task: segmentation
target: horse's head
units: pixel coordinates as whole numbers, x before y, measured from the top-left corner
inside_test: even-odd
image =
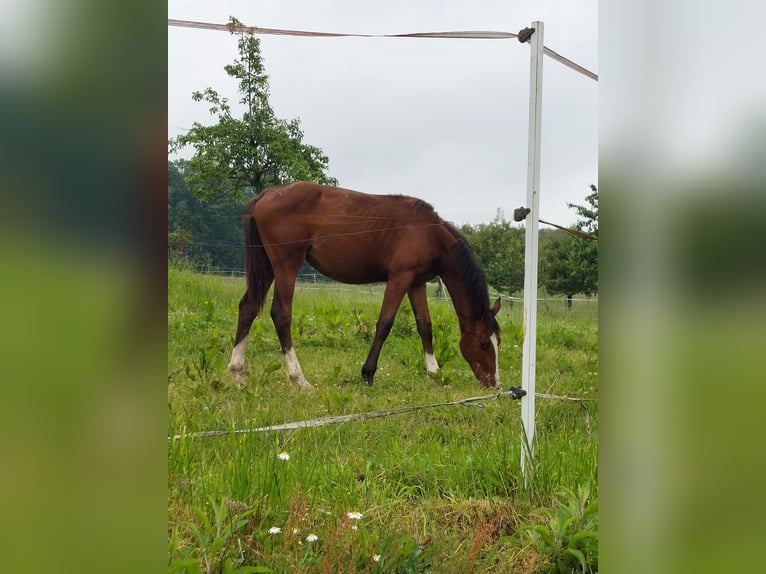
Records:
[[[460,349],[463,356],[470,366],[478,380],[486,387],[496,387],[499,383],[499,359],[500,329],[495,317],[500,308],[500,299],[498,298],[491,309],[487,313],[485,317],[463,330],[460,342]]]

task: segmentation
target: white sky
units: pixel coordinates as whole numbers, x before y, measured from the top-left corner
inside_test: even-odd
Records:
[[[490,222],[500,208],[510,220],[514,208],[526,205],[527,158],[530,50],[516,40],[393,39],[381,38],[313,38],[260,36],[262,55],[271,86],[270,102],[279,118],[300,118],[305,142],[320,147],[329,158],[329,172],[341,186],[370,193],[399,193],[415,196],[432,203],[442,217],[458,224]],[[250,26],[333,32],[387,34],[418,32],[478,30],[517,32],[537,19],[545,23],[544,45],[598,74],[597,1],[548,1],[392,0],[371,2],[298,0],[168,0],[168,18],[225,24],[231,15]],[[566,202],[583,203],[591,183],[598,184],[598,83],[546,57],[544,62],[540,218],[563,224],[575,223],[576,215]],[[168,135],[173,138],[196,122],[214,123],[205,104],[191,101],[191,92],[211,87],[234,102],[238,100],[235,84],[222,69],[236,58],[236,38],[225,32],[168,27]]]

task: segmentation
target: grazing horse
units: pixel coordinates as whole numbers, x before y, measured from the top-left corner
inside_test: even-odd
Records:
[[[371,349],[362,369],[362,376],[367,385],[372,385],[381,348],[388,335],[405,294],[409,297],[424,350],[427,370],[434,373],[439,369],[432,348],[432,327],[427,304],[426,283],[437,275],[441,277],[451,296],[461,331],[460,350],[479,381],[486,387],[498,386],[498,349],[500,342],[500,329],[495,316],[500,308],[500,298],[490,307],[485,277],[464,237],[450,224],[442,220],[430,205],[416,198],[397,195],[371,195],[345,189],[303,182],[297,182],[269,188],[249,201],[245,218],[246,266],[247,289],[239,304],[238,326],[229,369],[239,381],[241,377],[249,329],[262,307],[272,282],[274,286],[271,314],[285,359],[290,380],[305,388],[311,388],[303,374],[294,349],[291,333],[292,305],[296,278],[304,260],[327,277],[347,284],[387,283]]]

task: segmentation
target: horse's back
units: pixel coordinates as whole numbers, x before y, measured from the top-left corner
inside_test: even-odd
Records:
[[[401,218],[409,220],[420,218],[435,222],[439,219],[432,206],[420,199],[403,195],[375,195],[338,187],[299,181],[269,188],[251,201],[251,213],[256,217],[266,217],[271,214],[290,215],[296,216],[303,215],[336,217],[343,215],[359,217],[396,219]]]

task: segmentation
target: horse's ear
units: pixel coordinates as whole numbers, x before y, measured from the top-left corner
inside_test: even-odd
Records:
[[[500,309],[501,305],[501,299],[497,298],[491,310],[493,316],[497,315]]]

